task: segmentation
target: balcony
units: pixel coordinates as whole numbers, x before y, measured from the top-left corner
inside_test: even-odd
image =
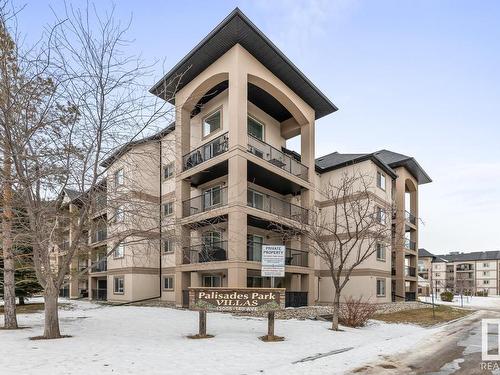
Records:
[[[227,187],[217,189],[213,189],[209,192],[203,194],[184,201],[183,202],[183,217],[186,217],[200,213],[209,211],[227,205]]]
[[[93,289],[92,292],[92,299],[95,300],[102,301],[106,301],[107,299],[107,289]]]
[[[194,150],[183,156],[183,172],[190,169],[227,151],[228,149],[228,132],[199,147]]]
[[[247,206],[286,218],[294,220],[304,224],[308,224],[308,210],[306,209],[275,197],[271,196],[249,189],[248,191]]]
[[[100,258],[91,268],[91,272],[103,272],[107,271],[107,258]]]
[[[278,167],[295,176],[307,181],[308,177],[308,167],[307,167],[292,157],[264,142],[248,134],[248,151],[254,155]]]
[[[92,237],[92,243],[95,243],[103,241],[107,239],[107,228],[100,228],[102,229],[97,229],[94,233]]]
[[[415,301],[416,299],[416,293],[414,292],[405,292],[405,301]]]
[[[308,267],[308,252],[306,251],[298,250],[287,247],[285,251],[285,265],[289,266],[293,266]],[[261,262],[262,248],[263,244],[253,242],[249,242],[247,246],[247,260]]]
[[[404,242],[404,246],[405,248],[416,252],[417,248],[416,242],[405,238]]]
[[[405,211],[405,221],[413,225],[416,225],[417,221],[417,219],[415,215],[408,211]]]
[[[414,267],[409,266],[405,266],[405,277],[416,277],[416,268]]]
[[[221,242],[216,242],[197,245],[189,247],[183,249],[183,264],[191,264],[211,262],[219,261],[223,261],[227,260],[227,241],[219,241]]]
[[[97,195],[94,202],[93,209],[94,214],[99,213],[107,208],[107,198],[106,194],[102,193],[101,193]]]
[[[473,271],[474,269],[472,264],[461,264],[456,266],[456,271],[459,272],[465,271],[465,272],[469,271]]]

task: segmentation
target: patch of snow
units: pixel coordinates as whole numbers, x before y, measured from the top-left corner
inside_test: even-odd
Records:
[[[257,373],[274,374],[339,374],[387,355],[404,352],[442,328],[428,329],[412,325],[371,322],[367,327],[356,329],[343,327],[343,332],[329,331],[330,323],[321,321],[277,320],[275,330],[277,335],[285,336],[286,341],[267,343],[260,341],[258,337],[267,333],[267,319],[238,317],[219,313],[209,313],[207,317],[207,332],[216,336],[210,339],[195,340],[187,339],[187,335],[197,333],[198,312],[159,307],[109,306],[96,305],[87,301],[63,301],[71,304],[73,308],[60,310],[61,327],[62,333],[73,337],[57,340],[28,341],[29,337],[43,334],[43,313],[19,315],[19,324],[32,328],[15,331],[0,331],[0,346],[6,348],[8,354],[0,357],[1,374],[86,374],[90,373],[109,374],[181,374],[253,374]],[[307,357],[342,349],[349,347],[354,347],[348,351],[300,363],[292,363]]]
[[[453,306],[472,308],[479,309],[483,308],[490,309],[488,308],[500,310],[500,296],[476,297],[478,296],[454,296],[453,302],[447,302],[443,301],[442,302],[438,295],[434,300],[434,304],[439,304]],[[418,298],[424,302],[432,302],[432,296],[422,296]]]

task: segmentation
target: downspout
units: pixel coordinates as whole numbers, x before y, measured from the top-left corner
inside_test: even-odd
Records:
[[[162,157],[162,139],[160,136],[159,145],[159,297],[161,300],[162,292],[162,248],[163,244],[162,239],[162,231],[163,227],[162,222],[162,177],[163,176],[162,171],[162,164],[163,166]]]

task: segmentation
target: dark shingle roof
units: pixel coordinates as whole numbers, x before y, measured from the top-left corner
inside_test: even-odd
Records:
[[[444,255],[439,256],[445,260],[453,262],[468,261],[494,260],[500,260],[500,251],[485,251],[481,252],[459,253],[452,253]]]
[[[430,252],[423,248],[419,248],[421,249],[418,249],[418,257],[434,257],[434,255],[430,253]]]
[[[204,70],[236,44],[240,44],[244,48],[298,95],[315,110],[316,120],[337,110],[337,108],[296,66],[257,28],[237,7],[158,82],[151,88],[150,92],[160,97],[166,98],[170,103],[175,104],[173,99],[175,92],[181,89],[190,82]]]
[[[432,181],[427,174],[414,158],[387,150],[381,150],[373,153],[353,154],[341,154],[337,152],[332,153],[316,159],[316,169],[319,173],[323,173],[335,169],[367,160],[372,160],[391,174],[396,175],[393,168],[404,167],[417,179],[418,184],[424,184]]]
[[[146,143],[153,140],[158,140],[175,130],[175,121],[165,128],[158,132],[148,137],[143,138],[138,140],[131,141],[119,147],[108,157],[100,164],[103,167],[109,167],[117,159],[124,155],[128,151],[135,146]]]

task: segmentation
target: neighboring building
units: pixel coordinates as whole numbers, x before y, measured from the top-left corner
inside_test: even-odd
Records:
[[[94,265],[78,284],[76,278],[71,280],[70,297],[76,297],[88,292],[89,298],[113,301],[128,301],[159,297],[177,305],[186,305],[189,286],[270,287],[270,279],[260,277],[261,245],[266,244],[281,244],[287,247],[285,277],[276,281],[276,287],[287,288],[287,306],[332,302],[331,282],[321,261],[308,251],[306,237],[300,234],[301,222],[308,217],[308,210],[315,205],[328,209],[328,204],[318,192],[321,186],[337,179],[347,170],[360,170],[373,177],[371,190],[383,212],[384,224],[392,227],[393,237],[379,247],[374,255],[354,272],[345,293],[379,302],[417,298],[418,233],[418,185],[430,182],[430,178],[413,158],[386,150],[368,154],[330,154],[315,160],[315,121],[338,110],[237,8],[151,89],[152,93],[171,102],[176,108],[176,123],[146,139],[126,144],[102,163],[108,170],[103,199],[107,208],[93,213],[89,253]],[[301,154],[286,149],[287,139],[300,136]],[[293,239],[284,241],[275,224],[297,232]],[[67,202],[76,205],[78,198],[67,193]]]
[[[431,288],[438,294],[446,290],[456,293],[470,294],[474,295],[478,294],[499,295],[500,287],[500,251],[488,251],[484,252],[473,252],[469,253],[457,252],[452,252],[446,255],[440,255],[436,256],[429,253],[432,257],[432,272],[430,276]]]

